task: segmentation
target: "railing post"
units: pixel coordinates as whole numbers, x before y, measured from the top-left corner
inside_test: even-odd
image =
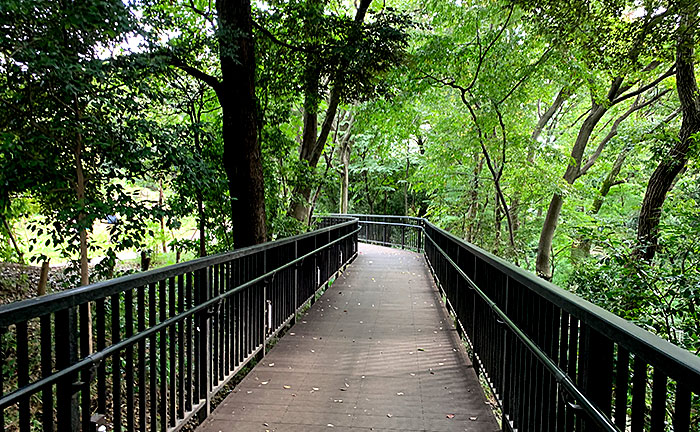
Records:
[[[423,226],[423,222],[422,221],[420,226],[419,224],[419,230],[418,228],[417,233],[417,251],[420,252],[422,248],[422,241],[423,231],[420,227]]]
[[[404,249],[405,249],[405,226],[403,225],[401,225],[401,248]]]
[[[584,393],[596,406],[602,413],[609,417],[611,416],[611,409],[613,382],[613,343],[597,331],[586,325],[581,325],[581,363],[583,367],[581,371],[581,383]],[[595,426],[583,421],[583,431],[597,430]]]
[[[198,386],[200,398],[205,398],[205,407],[200,412],[200,419],[209,415],[211,411],[211,370],[210,333],[211,317],[208,308],[197,313],[196,318],[196,328],[199,335],[197,347],[197,353],[195,357],[195,368],[197,372],[196,376],[199,378]],[[208,267],[198,271],[195,290],[195,306],[202,304],[210,299],[210,270]]]
[[[61,370],[69,367],[77,362],[78,350],[77,336],[78,335],[76,308],[69,308],[55,313],[55,339],[56,369]],[[78,398],[73,385],[76,376],[70,375],[57,383],[57,423],[58,431],[70,431],[79,430],[80,426],[79,405]]]
[[[295,325],[297,321],[297,310],[299,306],[298,300],[299,270],[301,262],[297,262],[293,267],[294,279],[294,312],[291,324]],[[298,259],[298,241],[294,241],[294,259]]]

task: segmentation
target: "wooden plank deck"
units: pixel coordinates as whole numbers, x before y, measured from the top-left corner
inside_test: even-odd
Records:
[[[259,431],[376,431],[385,430],[418,431],[495,431],[499,429],[464,350],[459,343],[452,322],[441,303],[428,269],[421,254],[361,243],[358,257],[316,303],[198,428],[198,432]]]

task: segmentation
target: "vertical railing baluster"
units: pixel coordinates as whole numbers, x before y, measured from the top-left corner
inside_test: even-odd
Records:
[[[7,327],[0,327],[0,397],[4,396],[4,387],[5,381],[4,377],[5,373],[6,353],[5,340],[5,336],[8,331]],[[5,410],[0,408],[0,429],[4,431],[5,429]],[[53,415],[53,406],[51,409]],[[43,366],[43,360],[42,362],[42,368]],[[43,340],[42,343],[43,346]]]
[[[189,316],[186,320],[185,330],[186,334],[186,344],[185,349],[186,353],[186,357],[185,410],[189,412],[192,408],[193,402],[193,392],[195,391],[193,388],[193,364],[194,360],[193,345],[193,322],[195,318],[194,316]],[[185,299],[186,309],[189,309],[193,307],[193,282],[194,277],[193,273],[186,273],[185,277],[186,279],[185,283],[186,285]]]
[[[16,346],[16,365],[17,381],[18,389],[28,385],[29,381],[29,365],[28,342],[28,337],[27,330],[28,326],[26,321],[22,321],[15,324]],[[21,399],[19,403],[19,427],[20,431],[30,431],[30,414],[29,397]]]
[[[134,365],[133,346],[129,345],[125,351],[125,365],[126,373],[125,377],[126,389],[126,410],[127,408],[126,419],[127,431],[133,431],[135,423],[134,402]],[[134,323],[133,294],[133,290],[129,289],[124,293],[125,311],[125,336],[127,339],[133,336]]]
[[[188,391],[185,387],[185,375],[186,375],[184,346],[185,346],[185,320],[180,320],[177,325],[177,375],[178,379],[177,384],[177,418],[180,419],[184,418],[185,408],[185,395]],[[180,274],[177,279],[177,307],[178,315],[184,314],[185,310],[185,292],[184,279],[185,275]]]
[[[667,429],[665,425],[666,409],[667,381],[667,376],[657,368],[654,368],[652,384],[652,394],[651,417],[651,432],[662,432]]]
[[[209,348],[210,344],[209,340],[210,334],[210,317],[207,309],[196,313],[196,326],[198,337],[196,340],[196,364],[195,362],[197,393],[199,396],[199,400],[205,399],[205,406],[201,412],[204,417],[208,416],[211,411],[211,404],[210,385],[211,381],[210,370],[211,365]],[[209,267],[197,271],[195,298],[195,305],[201,304],[207,301],[210,297],[210,286]]]
[[[160,421],[159,423],[161,432],[166,432],[168,425],[168,362],[167,331],[163,329],[158,332],[159,344],[158,348],[159,368],[159,373],[158,377],[159,383],[159,391],[160,400],[159,411]],[[168,300],[166,285],[166,280],[160,280],[158,284],[158,307],[159,313],[158,322],[164,322],[167,318],[167,308]]]
[[[91,307],[90,303],[84,303],[79,306],[79,333],[80,357],[84,358],[91,354],[92,346],[92,336],[91,332],[92,328],[91,317]],[[80,374],[82,383],[79,390],[81,394],[80,396],[81,404],[82,426],[83,430],[88,431],[91,427],[91,388],[90,384],[92,378],[90,369],[83,369]]]
[[[146,339],[141,339],[138,343],[137,353],[138,357],[138,378],[139,400],[139,408],[138,423],[140,431],[147,431],[147,410],[146,406],[147,398],[146,358]],[[141,332],[145,330],[146,303],[144,286],[137,287],[137,331]]]
[[[646,405],[645,397],[646,393],[647,369],[647,365],[639,356],[635,356],[633,363],[632,394],[631,432],[640,432],[644,430]]]
[[[56,369],[61,370],[69,367],[77,361],[77,323],[76,310],[72,308],[57,311],[54,316],[55,320],[55,343]],[[73,390],[73,383],[76,377],[72,374],[60,380],[57,384],[57,426],[59,431],[72,431],[78,429],[80,421],[77,396]]]
[[[690,429],[691,405],[691,392],[688,386],[681,382],[677,382],[675,397],[675,402],[673,418],[673,432],[688,432]]]
[[[150,431],[158,431],[158,419],[158,362],[159,360],[157,344],[157,336],[154,332],[150,337],[149,342],[149,384],[150,404],[149,408],[151,424]],[[149,285],[149,298],[148,302],[149,312],[149,327],[154,327],[157,323],[157,305],[156,292],[157,284],[153,283]]]
[[[122,429],[121,391],[121,360],[119,352],[115,352],[112,356],[112,399],[113,431],[120,432]],[[115,294],[111,296],[111,346],[120,341],[120,333],[121,329],[120,320],[120,294]]]
[[[176,425],[177,410],[176,405],[177,399],[176,370],[177,372],[176,355],[176,329],[174,325],[169,325],[167,342],[169,358],[168,361],[168,370],[169,374],[168,385],[168,400],[169,404],[168,415],[169,421],[168,423],[171,428]],[[171,318],[175,316],[176,312],[176,282],[175,277],[168,278],[168,317]]]
[[[106,346],[106,309],[105,305],[106,299],[101,298],[95,301],[96,311],[95,322],[96,338],[96,348],[98,352],[102,351]],[[97,413],[104,415],[106,414],[107,394],[106,373],[106,360],[102,360],[98,365],[97,370]]]
[[[41,370],[42,378],[48,377],[52,372],[53,367],[52,350],[52,340],[51,317],[50,313],[40,317]],[[42,427],[44,431],[52,431],[54,427],[54,410],[53,385],[42,390]],[[2,395],[2,373],[0,373],[0,395]],[[4,430],[4,425],[0,420],[0,429]],[[0,362],[0,370],[2,370],[2,362]],[[2,357],[2,352],[0,347],[0,357]],[[0,330],[0,335],[3,333]]]
[[[628,393],[629,383],[629,351],[618,345],[615,377],[615,424],[619,429],[624,430],[626,426]]]

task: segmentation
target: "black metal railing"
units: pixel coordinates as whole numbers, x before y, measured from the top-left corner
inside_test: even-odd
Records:
[[[376,215],[350,214],[345,215],[341,214],[333,214],[323,217],[331,219],[341,217],[355,217],[360,219],[361,227],[359,234],[359,239],[363,242],[418,251],[422,250],[422,219],[408,216]]]
[[[700,431],[700,358],[530,273],[454,236],[425,220],[421,220],[425,258],[469,348],[475,365],[484,375],[500,405],[504,430],[533,431]],[[377,221],[376,216],[354,215],[363,225]],[[406,220],[398,218],[395,225],[400,227]],[[384,217],[383,223],[393,223]]]
[[[254,358],[264,355],[267,342],[287,324],[293,322],[299,309],[307,302],[313,302],[316,292],[356,256],[359,227],[357,219],[345,218],[334,225],[294,237],[124,277],[38,298],[0,306],[0,424],[4,430],[86,431],[95,430],[101,422],[110,430],[172,431],[180,428],[195,415],[205,416],[210,412],[212,396]]]

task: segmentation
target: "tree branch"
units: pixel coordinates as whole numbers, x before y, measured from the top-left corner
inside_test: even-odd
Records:
[[[487,54],[490,50],[500,38],[503,33],[508,25],[513,13],[514,9],[514,4],[511,4],[508,15],[501,28],[494,39],[487,46],[484,52],[480,56],[478,61],[476,70],[473,78],[469,85],[466,88],[465,92],[470,90],[475,84],[478,78],[479,73]]]
[[[615,120],[609,132],[599,143],[595,151],[589,158],[579,172],[578,177],[585,175],[587,172],[594,164],[602,153],[602,152],[612,138],[617,135],[618,126],[633,113],[655,102],[671,91],[671,89],[667,89],[641,104],[638,103],[640,99],[638,99],[632,104],[628,110]]]
[[[672,65],[667,71],[652,82],[646,85],[645,85],[634,91],[626,94],[624,94],[611,101],[611,106],[630,98],[641,94],[654,87],[667,78],[676,74],[675,65]]]
[[[313,53],[316,51],[307,48],[290,44],[281,40],[274,35],[268,30],[254,20],[252,20],[253,27],[260,31],[274,43],[281,46],[285,47],[296,52]]]
[[[174,53],[170,53],[169,64],[181,70],[194,78],[199,80],[205,83],[211,87],[218,94],[221,89],[221,83],[219,79],[200,70],[187,64],[181,59],[173,54]]]

